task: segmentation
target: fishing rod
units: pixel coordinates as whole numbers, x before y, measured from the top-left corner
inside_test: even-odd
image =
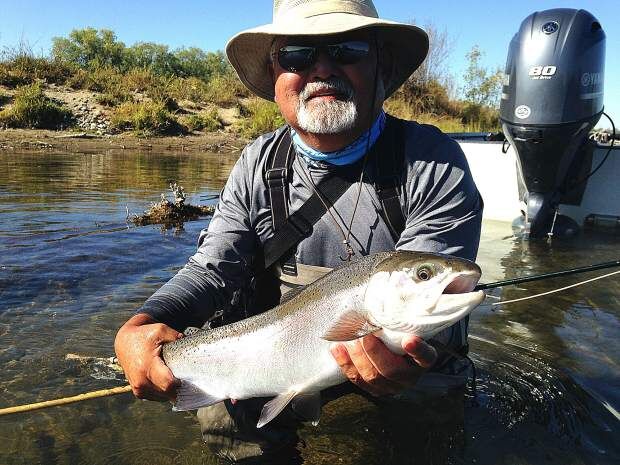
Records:
[[[580,267],[566,270],[516,278],[500,281],[484,284],[478,284],[474,289],[475,291],[488,289],[523,283],[541,280],[551,278],[576,274],[603,269],[611,268],[620,266],[620,260],[616,260],[614,261],[601,263],[588,266]]]
[[[132,391],[130,384],[124,386],[85,393],[70,397],[0,409],[0,416],[11,414],[27,412],[60,405],[64,405],[85,400],[127,393]],[[620,267],[620,260],[616,260],[572,269],[512,279],[477,285],[473,290],[481,290],[534,281],[556,277],[563,276],[616,267]],[[620,274],[620,270],[610,273],[568,286],[532,296],[507,301],[495,302],[493,306],[506,304],[530,299],[557,292],[578,286],[613,275]]]

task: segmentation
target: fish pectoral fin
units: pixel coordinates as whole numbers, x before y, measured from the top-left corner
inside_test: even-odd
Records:
[[[311,421],[314,426],[318,425],[320,419],[322,403],[320,392],[315,392],[311,393],[303,393],[299,394],[291,401],[291,409],[305,421]]]
[[[188,381],[182,381],[177,393],[177,397],[173,405],[173,411],[184,411],[193,410],[218,403],[226,399],[224,399],[210,395],[194,384]]]
[[[351,310],[343,314],[322,337],[324,339],[330,341],[348,341],[356,339],[377,331],[381,329],[368,321],[365,313],[355,310]]]
[[[256,427],[260,428],[268,423],[276,417],[291,401],[295,396],[299,394],[299,390],[293,389],[275,397],[264,405]]]

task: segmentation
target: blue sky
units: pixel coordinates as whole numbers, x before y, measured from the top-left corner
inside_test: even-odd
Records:
[[[208,50],[222,49],[228,39],[238,31],[271,22],[272,0],[179,0],[175,2],[158,0],[106,0],[77,1],[73,0],[2,0],[0,8],[0,47],[13,46],[24,40],[36,53],[48,54],[53,36],[66,36],[72,29],[87,27],[112,29],[127,46],[141,40],[166,44],[173,48],[195,46]],[[485,52],[484,64],[490,68],[504,67],[509,43],[524,18],[533,12],[558,7],[587,9],[599,19],[607,36],[607,51],[605,77],[605,109],[615,120],[616,125],[620,126],[620,3],[616,0],[589,0],[575,1],[523,0],[516,2],[481,0],[464,1],[374,0],[381,17],[392,20],[422,24],[431,22],[440,30],[445,28],[454,45],[449,61],[450,71],[458,81],[465,67],[465,54],[476,44]]]

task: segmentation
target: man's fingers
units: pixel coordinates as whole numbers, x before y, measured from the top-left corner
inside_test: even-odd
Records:
[[[145,335],[148,341],[155,346],[159,346],[167,342],[171,342],[183,337],[183,334],[166,325],[157,323],[159,324],[155,324],[149,325],[148,333]]]
[[[366,354],[378,372],[384,377],[401,386],[401,388],[414,385],[418,378],[422,370],[418,369],[410,364],[404,357],[393,353],[374,335],[368,335],[361,339],[361,345]]]
[[[331,352],[345,376],[353,383],[374,395],[380,395],[380,393],[367,383],[366,383],[351,359],[348,351],[343,344],[336,344],[331,347]]]
[[[180,385],[180,381],[174,377],[170,370],[160,358],[153,359],[153,361],[148,374],[148,378],[151,382],[166,399],[173,401],[176,397],[177,390]]]
[[[416,336],[408,336],[403,338],[402,345],[403,349],[409,354],[420,367],[425,368],[429,368],[434,365],[438,357],[436,349],[422,340],[422,339]]]

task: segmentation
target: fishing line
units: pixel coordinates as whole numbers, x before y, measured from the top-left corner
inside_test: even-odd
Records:
[[[555,272],[510,279],[486,284],[479,284],[473,289],[474,291],[506,286],[556,277],[564,276],[581,273],[603,269],[616,267],[620,267],[620,260],[615,260],[615,261],[600,263],[588,266]]]
[[[560,288],[542,293],[537,294],[530,296],[525,297],[511,300],[496,302],[491,304],[493,306],[503,305],[509,303],[511,303],[528,300],[547,295],[559,292],[582,285],[588,283],[602,279],[613,275],[620,274],[620,271],[616,271],[610,273],[593,278]]]

